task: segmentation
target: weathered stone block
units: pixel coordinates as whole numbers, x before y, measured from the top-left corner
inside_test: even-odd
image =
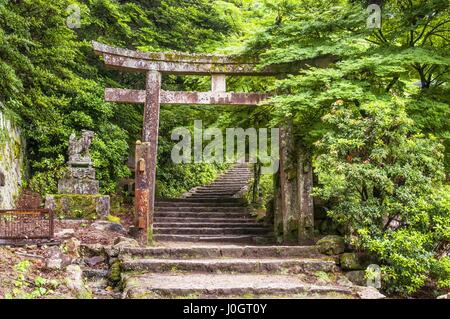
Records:
[[[335,255],[343,253],[345,249],[345,242],[343,237],[335,235],[328,235],[319,240],[316,244],[318,248],[321,253],[331,255]]]
[[[342,269],[347,270],[359,270],[364,268],[361,264],[358,255],[355,253],[345,253],[340,256],[340,265]]]
[[[91,195],[99,193],[99,181],[90,179],[83,179],[65,178],[58,181],[58,193],[63,194],[83,194],[87,195],[91,194]]]
[[[69,167],[67,171],[66,170],[65,178],[86,179],[95,179],[96,177],[96,173],[94,168],[90,167]]]
[[[100,195],[100,194],[95,195],[73,194],[56,194],[54,195],[48,195],[46,198],[45,207],[48,209],[52,209],[57,217],[71,219],[104,219],[109,215],[110,209],[110,200],[109,196]]]
[[[367,280],[365,276],[365,271],[363,270],[358,270],[354,271],[350,271],[345,273],[345,277],[346,276],[348,280],[357,285],[361,286],[365,286],[367,282]]]

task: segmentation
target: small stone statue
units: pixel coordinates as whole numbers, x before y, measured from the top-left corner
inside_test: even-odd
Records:
[[[68,151],[69,159],[69,165],[74,166],[87,166],[91,167],[92,163],[89,151],[92,141],[94,137],[94,132],[85,130],[83,130],[81,138],[78,139],[75,133],[72,134],[69,139],[69,147]]]
[[[60,194],[98,194],[99,190],[99,183],[96,179],[95,175],[95,170],[92,166],[92,162],[89,151],[94,136],[94,132],[85,130],[83,130],[79,139],[75,133],[70,136],[69,141],[68,155],[69,155],[68,169],[64,177],[58,183],[58,190]]]

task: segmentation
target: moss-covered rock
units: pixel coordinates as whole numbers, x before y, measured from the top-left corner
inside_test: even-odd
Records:
[[[52,209],[56,217],[63,219],[88,219],[92,220],[99,219],[103,219],[107,217],[109,213],[109,205],[105,205],[105,198],[109,204],[109,198],[110,197],[98,194],[94,195],[76,194],[56,194],[46,196],[46,202],[45,207],[48,209]]]
[[[357,254],[355,253],[345,253],[340,256],[340,265],[342,269],[347,270],[359,270],[364,268],[361,263]]]
[[[316,244],[317,245],[320,252],[324,254],[331,255],[335,255],[343,253],[345,249],[345,242],[343,237],[336,235],[328,235],[319,240]]]
[[[116,260],[115,262],[111,264],[110,270],[108,278],[110,281],[116,284],[121,281],[121,264],[119,260]]]
[[[350,271],[345,273],[345,275],[349,281],[350,280],[353,283],[357,285],[362,286],[366,285],[367,280],[365,276],[365,271],[363,270],[353,270],[355,271]]]

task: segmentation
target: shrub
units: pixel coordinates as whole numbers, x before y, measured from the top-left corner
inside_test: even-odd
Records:
[[[449,263],[447,258],[443,256],[448,248],[450,224],[449,188],[441,186],[444,177],[442,145],[432,138],[414,134],[413,123],[407,116],[402,106],[392,102],[378,102],[355,107],[343,106],[335,107],[323,119],[330,129],[317,144],[320,153],[315,164],[319,179],[319,186],[314,190],[317,195],[335,203],[328,215],[345,227],[347,236],[355,247],[371,253],[377,257],[382,266],[384,287],[389,292],[404,294],[411,294],[424,285],[427,278],[434,277],[441,286],[449,286]]]

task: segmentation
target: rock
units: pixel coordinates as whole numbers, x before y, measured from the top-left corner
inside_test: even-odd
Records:
[[[60,258],[54,258],[50,257],[52,258],[48,258],[46,262],[46,268],[50,270],[60,270],[62,267],[62,259]]]
[[[106,252],[109,257],[109,258],[118,256],[122,248],[127,247],[139,247],[139,245],[138,241],[132,238],[130,238],[121,236],[116,238],[115,239],[112,247],[106,249]],[[110,259],[110,263],[112,262]]]
[[[335,235],[338,234],[337,225],[329,218],[325,218],[318,224],[319,226],[319,230],[321,234],[331,234]]]
[[[45,267],[50,270],[59,270],[71,263],[71,258],[63,254],[58,246],[54,246],[50,248],[50,256],[46,259],[46,263]]]
[[[344,238],[340,236],[334,235],[328,235],[319,240],[316,244],[318,247],[318,249],[321,253],[329,255],[335,255],[343,253],[345,249],[345,245]]]
[[[96,209],[97,215],[99,218],[104,219],[110,214],[110,197],[108,196],[98,197],[97,202]]]
[[[83,280],[82,271],[79,265],[70,265],[66,268],[67,276],[66,281],[66,285],[69,289],[75,293],[77,298],[82,299],[91,299],[92,297],[92,293],[86,287],[84,284]]]
[[[121,272],[121,264],[119,260],[117,260],[111,264],[110,271],[108,277],[109,280],[116,283],[120,281],[122,277]]]
[[[122,237],[117,237],[114,241],[114,246],[115,248],[126,247],[135,247],[139,246],[139,243],[134,239],[126,237],[124,237],[120,236]]]
[[[107,221],[96,221],[90,226],[97,230],[104,231],[109,231],[114,232],[125,233],[125,230],[123,226],[119,224]]]
[[[370,287],[357,287],[356,290],[356,292],[359,298],[362,299],[382,299],[386,298],[386,296],[380,293],[376,288]]]
[[[65,239],[73,237],[75,234],[75,230],[73,229],[62,229],[62,230],[56,233],[55,232],[55,237]]]
[[[83,257],[106,256],[106,250],[110,247],[100,244],[81,244],[79,250],[80,248],[80,252]]]
[[[450,293],[443,295],[437,297],[437,299],[450,299]]]
[[[72,238],[67,241],[66,241],[64,245],[67,253],[73,257],[78,258],[80,257],[80,252],[79,248],[81,243],[78,239],[74,238]]]
[[[89,258],[85,260],[85,262],[88,266],[92,267],[97,265],[105,261],[105,257],[101,256],[96,256]]]
[[[358,254],[354,253],[343,253],[340,257],[340,265],[343,270],[359,270],[364,269],[359,260]]]
[[[84,269],[83,272],[83,277],[87,278],[89,280],[94,280],[103,279],[107,277],[109,273],[109,270],[105,269]]]
[[[365,271],[363,270],[358,270],[354,271],[350,271],[345,273],[345,276],[354,284],[361,286],[365,286],[367,282],[366,278],[365,277]]]

